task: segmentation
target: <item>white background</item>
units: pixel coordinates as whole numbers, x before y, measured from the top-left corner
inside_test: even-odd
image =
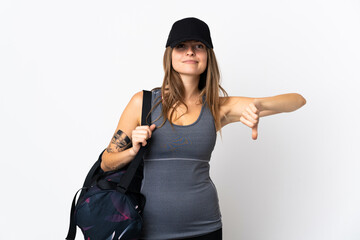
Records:
[[[211,162],[211,176],[218,190],[223,218],[224,240],[360,240],[360,198],[359,129],[360,31],[360,2],[356,0],[234,1],[109,1],[8,1],[0,2],[0,122],[1,170],[0,239],[64,239],[67,233],[71,200],[77,189],[81,187],[87,171],[110,141],[122,112],[132,95],[141,90],[160,86],[163,79],[162,59],[168,34],[173,22],[182,18],[193,16],[204,20],[210,27],[215,51],[222,74],[222,84],[231,96],[264,97],[293,92],[299,93],[306,98],[307,104],[295,112],[278,114],[260,119],[258,141],[251,140],[251,129],[239,122],[223,127],[223,140],[219,134]],[[79,231],[77,239],[83,238]]]

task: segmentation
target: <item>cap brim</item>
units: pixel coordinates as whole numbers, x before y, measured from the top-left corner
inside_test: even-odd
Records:
[[[173,48],[180,43],[185,41],[194,40],[199,41],[206,45],[208,49],[209,48],[213,48],[209,43],[201,39],[197,38],[189,37],[184,37],[186,38],[182,38],[174,41],[169,45],[172,49]]]

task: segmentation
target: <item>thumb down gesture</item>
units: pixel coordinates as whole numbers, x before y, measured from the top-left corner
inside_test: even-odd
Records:
[[[242,113],[240,117],[240,121],[247,126],[251,128],[252,128],[252,139],[255,140],[257,139],[258,135],[258,125],[260,117],[259,114],[260,113],[259,108],[260,107],[258,102],[256,100],[248,105]]]

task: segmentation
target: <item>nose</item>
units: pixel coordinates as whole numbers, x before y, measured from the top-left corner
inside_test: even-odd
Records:
[[[195,55],[195,49],[194,51],[193,46],[189,46],[186,51],[186,54],[189,55]]]

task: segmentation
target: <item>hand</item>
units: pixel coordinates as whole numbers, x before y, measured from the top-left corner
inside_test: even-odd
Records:
[[[258,125],[260,117],[259,115],[260,111],[261,104],[260,103],[256,98],[253,102],[248,105],[242,113],[240,119],[241,122],[248,126],[252,128],[252,139],[255,140],[257,139],[258,133],[257,128],[258,130]]]
[[[147,142],[146,140],[152,137],[152,133],[156,127],[156,126],[157,125],[153,124],[150,126],[145,125],[136,127],[132,132],[132,147],[130,150],[130,151],[134,157],[137,154],[140,149],[141,145],[144,146],[146,146]]]

